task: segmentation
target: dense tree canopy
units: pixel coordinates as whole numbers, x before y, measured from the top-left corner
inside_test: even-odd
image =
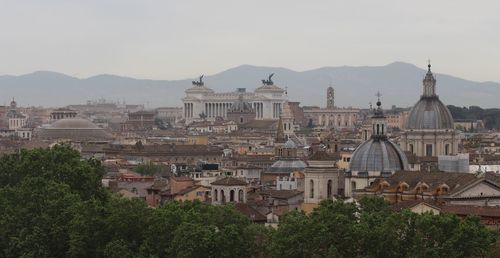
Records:
[[[0,257],[443,257],[484,257],[498,255],[500,237],[480,224],[478,218],[473,217],[462,220],[452,215],[415,214],[408,211],[397,213],[392,211],[389,205],[381,199],[371,198],[361,200],[359,204],[325,201],[311,214],[295,211],[283,216],[279,227],[275,229],[252,223],[232,206],[214,206],[196,202],[169,202],[155,209],[148,208],[143,200],[121,198],[106,191],[99,183],[104,170],[96,160],[82,160],[79,155],[68,146],[56,146],[50,149],[38,149],[0,157],[0,246]]]
[[[464,107],[459,107],[451,105],[447,106],[451,113],[454,119],[461,119],[474,120],[472,121],[479,120],[483,120],[486,128],[489,129],[493,129],[500,130],[500,109],[496,108],[484,109],[480,107],[476,106]]]

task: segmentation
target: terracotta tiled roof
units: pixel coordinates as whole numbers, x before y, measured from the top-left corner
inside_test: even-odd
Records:
[[[458,215],[473,215],[491,217],[495,217],[500,218],[500,207],[483,206],[479,206],[457,205],[445,205],[447,206],[441,206],[442,212],[455,214]]]
[[[328,154],[327,155],[326,151],[321,151],[319,150],[314,153],[314,154],[309,157],[309,160],[334,160],[334,158]]]
[[[243,203],[236,203],[235,205],[236,209],[249,218],[251,221],[256,222],[265,222],[267,221],[267,217],[262,214],[252,207],[247,204]]]
[[[182,190],[176,193],[175,195],[183,195],[199,188],[203,186],[199,185],[195,185],[190,187],[189,187]]]
[[[210,184],[213,185],[224,185],[228,186],[237,185],[246,185],[248,184],[244,181],[240,179],[233,177],[227,177],[220,179]]]
[[[280,199],[288,199],[298,195],[303,194],[303,192],[302,191],[294,190],[264,190],[259,194],[263,195],[267,195],[273,198]]]
[[[437,172],[404,171],[400,171],[389,177],[384,179],[386,181],[392,186],[399,185],[399,183],[404,182],[408,184],[410,189],[416,187],[419,182],[425,183],[429,186],[429,190],[444,184],[449,185],[449,193],[457,191],[477,180],[476,176],[472,174],[466,173]],[[374,186],[377,184],[373,184]]]
[[[189,177],[185,176],[181,176],[177,177],[172,177],[171,179],[175,181],[181,182],[182,181],[192,181],[193,179]]]
[[[275,128],[278,121],[276,120],[253,120],[241,125],[242,128]]]

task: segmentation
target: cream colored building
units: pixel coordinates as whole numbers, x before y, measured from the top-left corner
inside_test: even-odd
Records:
[[[301,208],[307,213],[308,213],[318,206],[321,201],[326,200],[333,200],[334,196],[343,194],[344,184],[342,176],[343,172],[336,167],[334,159],[330,157],[323,151],[317,151],[308,161],[308,165],[304,172],[304,202]]]
[[[246,92],[242,88],[235,92],[217,93],[209,87],[205,86],[201,76],[199,81],[193,81],[193,86],[185,91],[186,95],[182,100],[184,104],[183,107],[183,117],[188,124],[194,121],[201,121],[203,116],[209,121],[214,121],[216,117],[226,118],[228,112],[233,104],[238,101],[241,95],[243,100],[250,103],[255,111],[256,115],[255,119],[260,120],[264,120],[268,119],[275,120],[280,116],[283,104],[287,98],[285,90],[275,85],[271,78],[271,74],[267,80],[262,80],[262,85],[253,92]]]

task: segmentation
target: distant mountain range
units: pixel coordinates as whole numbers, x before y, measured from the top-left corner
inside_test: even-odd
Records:
[[[383,107],[389,108],[393,105],[404,107],[413,105],[418,99],[422,90],[421,82],[426,70],[407,63],[396,62],[384,66],[340,67],[326,67],[300,72],[284,68],[243,65],[212,75],[204,76],[205,85],[217,91],[233,91],[237,88],[246,88],[251,91],[260,85],[261,79],[265,79],[269,73],[274,73],[273,81],[280,87],[287,88],[289,99],[293,101],[299,101],[304,105],[325,106],[326,88],[330,85],[335,88],[336,106],[368,107],[370,101],[374,103],[376,99],[375,95],[377,91],[381,91]],[[181,99],[184,95],[184,91],[191,86],[191,81],[196,78],[181,80],[148,80],[123,77],[112,75],[99,75],[82,79],[54,72],[40,71],[20,76],[0,75],[0,104],[7,104],[13,96],[21,106],[38,105],[57,107],[72,104],[82,104],[89,100],[104,98],[110,101],[124,101],[131,104],[144,104],[149,107],[170,106],[181,106]],[[435,73],[437,81],[437,92],[444,103],[459,106],[469,106],[474,105],[486,108],[499,107],[500,83],[494,82],[475,82],[444,74]],[[437,66],[432,72],[440,72]]]

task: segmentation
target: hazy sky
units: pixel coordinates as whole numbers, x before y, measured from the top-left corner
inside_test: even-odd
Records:
[[[405,61],[425,67],[427,58],[431,59],[436,72],[449,74],[477,81],[500,81],[500,1],[465,1],[452,0],[428,1],[380,0],[308,1],[208,0],[192,1],[186,0],[168,1],[126,0],[31,0],[0,0],[0,73],[17,75],[40,70],[50,70],[83,77],[104,73],[155,79],[181,79],[202,74],[212,74],[242,64],[247,64],[285,67],[300,71],[324,66],[359,65],[382,65],[396,61]]]

